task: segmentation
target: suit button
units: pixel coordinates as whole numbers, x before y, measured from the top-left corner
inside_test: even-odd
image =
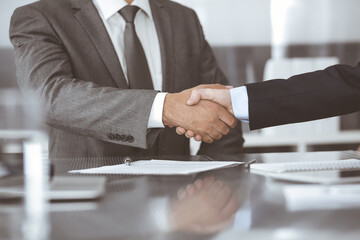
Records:
[[[107,135],[108,139],[113,140],[115,140],[116,136],[113,134],[109,134]]]
[[[130,135],[128,136],[127,136],[126,140],[131,143],[134,142],[134,137]]]
[[[121,136],[121,141],[123,141],[123,142],[127,140],[127,136],[125,135],[121,135],[120,138]]]
[[[115,134],[115,140],[117,141],[121,141],[121,136],[119,134]]]

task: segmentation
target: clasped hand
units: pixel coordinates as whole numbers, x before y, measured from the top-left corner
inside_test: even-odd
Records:
[[[207,143],[211,143],[215,140],[221,139],[223,135],[227,135],[232,127],[233,128],[237,125],[237,121],[232,113],[231,100],[227,100],[226,95],[227,94],[216,94],[219,93],[225,93],[229,91],[229,87],[218,84],[209,84],[207,85],[200,85],[194,88],[185,90],[179,93],[167,94],[164,102],[163,119],[164,125],[171,127],[177,126],[177,132],[180,136],[184,134],[189,138],[193,137],[198,141],[203,141]]]

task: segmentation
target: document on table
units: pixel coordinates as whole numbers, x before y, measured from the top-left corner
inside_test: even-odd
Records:
[[[185,175],[222,168],[231,167],[243,164],[245,162],[222,161],[183,161],[161,160],[141,160],[139,161],[132,162],[130,166],[123,164],[107,166],[103,166],[103,167],[69,171],[69,173],[97,174],[119,174],[142,175]]]

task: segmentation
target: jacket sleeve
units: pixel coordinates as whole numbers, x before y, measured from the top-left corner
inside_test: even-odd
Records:
[[[74,77],[70,58],[62,44],[62,40],[58,37],[51,24],[39,10],[30,6],[26,6],[17,9],[12,16],[10,30],[10,38],[15,50],[18,85],[24,91],[29,91],[35,94],[44,105],[47,113],[45,122],[51,126],[77,134],[87,136],[114,143],[119,143],[114,137],[115,135],[130,136],[127,140],[120,144],[136,147],[145,148],[151,146],[158,134],[159,130],[147,130],[147,124],[152,104],[157,92],[150,90],[127,90],[100,86],[84,79],[78,79]]]
[[[257,129],[272,126],[313,120],[347,114],[354,112],[360,111],[360,63],[354,67],[346,65],[335,65],[322,70],[293,76],[288,79],[279,79],[246,85],[249,99],[249,111],[250,129]]]

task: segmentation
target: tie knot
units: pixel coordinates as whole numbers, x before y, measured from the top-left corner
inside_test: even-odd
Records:
[[[127,23],[133,23],[136,14],[139,9],[139,7],[131,5],[128,5],[126,6],[120,10],[119,9],[119,14],[124,18]]]

